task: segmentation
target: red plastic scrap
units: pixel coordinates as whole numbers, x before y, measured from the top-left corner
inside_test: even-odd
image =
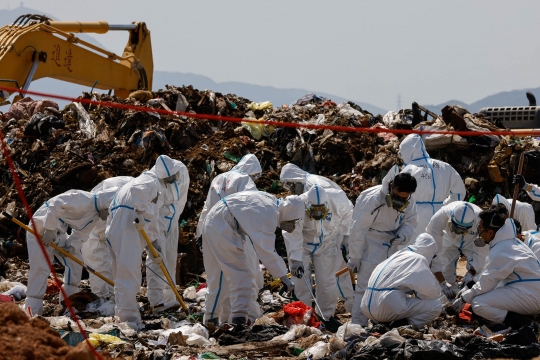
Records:
[[[472,304],[466,303],[459,315],[459,318],[465,321],[470,322],[472,318],[472,314],[471,305]]]
[[[307,325],[309,326],[318,328],[321,324],[313,313],[313,309],[300,301],[296,301],[285,305],[283,305],[283,310],[289,318],[288,320],[295,324],[303,324],[303,318],[305,313],[311,309],[312,313]]]
[[[14,300],[12,296],[8,295],[0,294],[0,303],[10,302],[14,302]]]
[[[202,289],[206,288],[206,283],[200,283],[196,290],[196,292],[200,291]]]
[[[47,279],[47,285],[46,294],[56,294],[60,292],[60,289],[55,281],[51,279]]]

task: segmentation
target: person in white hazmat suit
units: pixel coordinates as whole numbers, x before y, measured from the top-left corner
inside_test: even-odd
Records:
[[[540,231],[536,230],[522,231],[521,225],[518,220],[514,220],[514,224],[516,228],[516,233],[517,233],[516,237],[520,240],[532,250],[536,257],[540,259]]]
[[[416,179],[407,173],[397,174],[397,164],[388,173],[382,181],[382,185],[378,185],[364,191],[359,195],[353,212],[351,229],[349,242],[350,258],[347,265],[351,271],[358,272],[352,317],[352,322],[366,327],[368,320],[361,310],[361,302],[368,284],[369,277],[376,266],[397,252],[398,245],[407,243],[417,224],[417,215],[415,202],[412,195],[416,189]]]
[[[536,230],[537,228],[535,221],[535,214],[531,204],[526,203],[516,200],[515,210],[514,211],[513,218],[519,221],[524,231],[531,230]],[[492,205],[501,204],[505,206],[508,212],[510,212],[512,204],[512,199],[509,200],[502,195],[496,194],[492,201]]]
[[[166,155],[162,155],[157,158],[155,166],[147,173],[155,175],[160,180],[163,205],[159,208],[158,219],[160,232],[157,241],[160,250],[163,258],[163,263],[168,271],[173,282],[175,284],[178,252],[179,223],[179,219],[187,201],[187,196],[190,181],[187,167],[180,161],[172,159]],[[149,270],[147,273],[147,296],[151,305],[157,309],[170,307],[178,304],[175,294],[168,283],[164,281],[165,277],[158,263],[154,261],[152,256],[149,252],[147,255],[146,265]]]
[[[254,154],[247,154],[229,171],[218,175],[213,179],[202,211],[200,215],[197,230],[197,238],[201,239],[202,231],[204,220],[211,208],[223,198],[232,194],[244,191],[258,191],[255,182],[261,175],[262,169],[258,160]],[[260,289],[264,286],[264,277],[257,258],[253,244],[249,241],[244,241],[244,249],[247,259],[251,260],[250,265],[252,269],[253,279],[253,287]],[[216,313],[220,314],[220,322],[227,322],[230,314],[230,302],[226,293],[222,300],[223,308],[216,309]],[[257,303],[249,302],[253,308],[248,312],[259,318],[260,308]]]
[[[540,201],[540,188],[539,186],[535,184],[527,183],[527,182],[524,176],[519,174],[515,174],[513,180],[512,185],[514,185],[519,184],[520,188],[526,191],[530,198],[535,201]]]
[[[127,322],[130,327],[138,329],[141,319],[136,299],[141,283],[141,255],[146,243],[140,231],[142,229],[148,230],[150,234],[159,230],[153,228],[152,221],[156,219],[158,214],[158,203],[160,184],[157,178],[149,174],[142,174],[124,185],[116,194],[109,208],[109,216],[107,220],[106,239],[113,249],[113,271],[115,284],[114,288],[115,298],[115,314],[121,322]]]
[[[405,164],[401,172],[407,172],[414,176],[417,182],[417,190],[414,194],[418,215],[418,225],[410,238],[411,243],[419,234],[424,232],[432,216],[444,205],[454,201],[464,200],[466,194],[466,190],[462,179],[458,172],[448,163],[430,158],[420,135],[416,134],[409,134],[400,144],[398,154]]]
[[[333,268],[335,273],[346,266],[346,260],[343,258],[348,255],[350,227],[352,212],[354,207],[341,187],[334,182],[325,177],[308,173],[297,166],[290,163],[283,166],[280,175],[280,180],[288,190],[297,195],[308,192],[315,185],[317,185],[325,190],[331,202],[330,221],[333,225],[328,224],[328,221],[323,221],[324,224],[332,228],[331,233],[324,229],[325,238],[336,243],[337,250]],[[349,273],[348,272],[338,277],[332,277],[336,282],[337,297],[344,299],[344,306],[347,312],[351,312],[353,305],[353,289]],[[322,253],[319,247],[315,252]],[[311,245],[311,251],[315,250]],[[305,284],[301,280],[301,284]]]
[[[513,220],[507,217],[506,213],[501,212],[498,206],[493,206],[489,209],[481,212],[479,216],[481,220],[478,227],[478,234],[477,245],[485,244],[489,246],[489,253],[486,264],[477,281],[472,288],[461,291],[458,298],[452,303],[452,307],[458,314],[467,302],[471,304],[473,313],[495,323],[502,323],[515,329],[532,322],[525,315],[534,315],[540,312],[540,261],[524,243],[516,238],[516,230]]]
[[[483,269],[488,251],[486,247],[475,247],[474,242],[477,236],[476,229],[479,222],[478,216],[482,210],[477,205],[462,201],[456,201],[444,206],[439,210],[435,214],[431,219],[425,231],[434,238],[438,246],[437,258],[440,262],[442,267],[442,272],[434,273],[440,284],[441,289],[448,299],[453,299],[459,290],[456,281],[456,269],[461,254],[466,255],[468,272],[464,280],[466,284],[477,274]]]
[[[94,225],[86,241],[83,241],[81,250],[83,262],[110,280],[114,279],[112,271],[112,250],[107,242],[105,237],[106,223],[106,216],[108,216],[108,209],[110,203],[106,205],[107,215],[103,214],[104,219],[99,218],[90,225]],[[104,298],[108,298],[114,296],[114,291],[113,286],[109,284],[91,272],[89,275],[89,281],[92,292],[98,296]],[[119,176],[106,179],[94,187],[91,192],[96,200],[96,194],[101,191],[116,188],[117,191],[126,183],[134,178],[130,176]],[[79,232],[74,230],[74,233],[69,237],[80,236],[84,236]]]
[[[349,218],[344,219],[339,216],[340,199],[347,205],[348,198],[341,199],[334,193],[328,193],[324,188],[315,184],[304,194],[306,211],[303,216],[296,224],[294,231],[290,233],[282,231],[286,246],[291,274],[300,279],[305,275],[311,284],[311,261],[313,264],[317,289],[315,296],[322,312],[323,317],[328,318],[334,315],[337,299],[337,294],[335,274],[335,263],[338,257],[342,253],[338,251],[337,244],[338,237],[343,221],[349,222]],[[295,296],[310,307],[312,303],[311,295],[303,280],[297,280],[295,284]]]
[[[33,218],[37,228],[35,229],[40,235],[49,257],[52,261],[53,256],[57,257],[65,267],[63,288],[68,296],[78,292],[78,287],[80,283],[82,272],[82,267],[70,259],[65,257],[50,246],[53,242],[78,259],[82,260],[81,249],[82,243],[87,237],[92,225],[100,218],[107,218],[107,207],[115,193],[117,189],[109,189],[94,194],[80,190],[70,190],[48,200],[34,213]],[[34,315],[42,315],[43,299],[47,285],[47,278],[50,274],[50,270],[36,238],[33,234],[27,232],[27,243],[30,267],[28,276],[27,295],[25,303],[25,309],[29,307]],[[83,235],[81,236],[68,237],[66,233],[68,226]],[[63,300],[62,294],[59,301]],[[31,221],[28,227],[32,227]]]
[[[206,270],[208,291],[206,295],[204,323],[217,323],[219,315],[216,310],[223,308],[222,301],[228,293],[231,309],[229,323],[244,324],[255,319],[249,311],[254,307],[249,302],[256,302],[258,294],[257,288],[253,288],[253,278],[251,262],[244,250],[244,241],[252,241],[256,255],[274,277],[280,278],[289,293],[295,286],[287,276],[287,269],[283,260],[275,250],[275,232],[277,228],[293,230],[295,222],[302,217],[305,210],[304,199],[295,195],[278,201],[273,195],[264,192],[244,191],[227,196],[213,206],[205,218],[202,231],[204,265]]]
[[[430,269],[430,265],[437,252],[437,244],[429,234],[423,233],[418,236],[413,244],[399,251],[376,267],[370,277],[366,291],[361,304],[361,310],[365,316],[378,322],[395,322],[404,319],[417,328],[422,327],[440,315],[442,308],[439,298],[438,282]]]

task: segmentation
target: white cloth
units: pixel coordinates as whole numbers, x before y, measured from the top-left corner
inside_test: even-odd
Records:
[[[59,231],[59,246],[64,248],[70,246],[74,249],[72,253],[78,260],[82,260],[81,249],[82,243],[87,237],[89,231],[99,218],[99,210],[106,208],[106,204],[114,195],[115,191],[105,190],[94,194],[80,190],[70,190],[48,200],[34,213],[33,217],[36,227],[35,231],[42,235],[44,230]],[[47,278],[50,272],[47,262],[34,235],[27,233],[28,250],[30,269],[28,276],[28,288],[27,292],[28,300],[25,304],[31,304],[33,314],[42,314],[42,300],[46,290]],[[65,258],[50,247],[46,247],[50,261],[55,255],[66,267],[65,282],[63,286],[68,296],[78,291],[82,270],[81,266],[69,259]],[[65,234],[68,226],[72,228],[74,232],[69,238]],[[29,227],[32,227],[32,222],[29,222]]]
[[[213,206],[229,195],[244,191],[258,191],[256,185],[250,176],[262,172],[261,166],[256,156],[247,153],[238,163],[234,168],[227,172],[220,174],[213,179],[202,211],[200,215],[197,227],[197,237],[201,236],[205,218]],[[249,262],[253,277],[253,286],[260,290],[264,285],[264,278],[255,250],[251,241],[244,240],[244,251],[247,258],[253,260]],[[221,322],[226,322],[230,312],[230,307],[228,295],[227,293],[220,304],[224,304],[224,309],[216,308],[216,313],[220,315]]]
[[[458,172],[448,163],[430,158],[426,150],[421,137],[417,134],[409,134],[401,143],[399,149],[399,154],[405,164],[402,173],[409,173],[417,180],[417,188],[414,195],[416,201],[418,216],[418,224],[408,243],[412,243],[419,234],[424,232],[431,218],[443,205],[455,201],[465,200],[466,190],[462,179]]]
[[[141,234],[133,224],[136,218],[142,217],[145,223],[151,224],[148,217],[155,218],[157,210],[152,201],[158,194],[159,183],[156,178],[147,174],[143,174],[122,186],[115,196],[110,206],[106,232],[106,237],[113,250],[113,273],[115,277],[115,313],[119,318],[121,322],[126,322],[135,329],[140,323],[140,315],[136,299],[136,295],[139,290],[141,282],[141,255],[146,243]]]
[[[334,277],[336,272],[346,266],[341,253],[341,242],[344,235],[349,235],[352,216],[353,206],[344,191],[334,182],[322,176],[311,174],[290,163],[283,166],[280,175],[280,182],[299,182],[304,184],[304,193],[306,193],[316,185],[324,189],[328,196],[329,210],[327,217],[316,226],[310,219],[297,223],[297,227],[303,231],[296,230],[291,234],[283,232],[284,239],[288,252],[289,260],[304,261],[304,254],[308,252],[318,256],[321,251],[319,247],[324,242],[332,242],[337,249],[331,252],[326,251],[326,256],[335,255],[331,269],[335,272],[330,274],[330,269],[323,269],[319,265],[319,271],[315,270],[315,279],[325,276],[330,278],[322,282],[334,281],[337,297],[345,300],[344,306],[350,313],[353,303],[353,291],[349,273],[347,272],[338,277]],[[300,280],[294,284],[303,291],[307,292],[304,282]],[[336,299],[331,297],[327,291],[324,296],[335,305]],[[304,294],[300,296],[307,298],[308,294]]]
[[[105,236],[106,222],[98,217],[86,241],[83,241],[81,250],[84,263],[110,280],[114,280],[112,269],[112,250],[106,241]],[[114,295],[114,287],[90,272],[89,275],[89,281],[92,292],[100,297],[110,297]],[[113,189],[119,190],[125,184],[134,178],[130,176],[119,176],[106,179],[94,187],[91,191],[94,194],[104,190]],[[108,210],[112,197],[109,202],[104,204]]]
[[[390,246],[389,241],[398,236],[404,236],[408,239],[414,231],[417,225],[417,214],[414,196],[411,196],[410,202],[402,213],[386,205],[385,197],[389,192],[388,186],[398,172],[395,165],[383,179],[382,184],[363,191],[359,196],[353,211],[349,243],[350,258],[361,259],[361,265],[358,273],[352,316],[352,322],[363,326],[367,326],[367,319],[361,311],[360,306],[370,275],[377,265],[397,252],[397,242]]]
[[[252,268],[245,252],[241,233],[245,234],[244,238],[253,244],[257,256],[273,276],[278,278],[288,274],[284,261],[275,251],[275,231],[280,221],[289,221],[299,218],[304,211],[304,201],[295,195],[280,201],[280,205],[273,195],[264,192],[244,191],[226,197],[212,207],[205,219],[202,230],[203,246],[203,256],[207,279],[206,311],[204,317],[205,322],[221,315],[217,312],[224,307],[223,300],[228,293],[230,304],[230,318],[238,317],[251,318],[250,310],[257,306],[253,304],[257,298],[257,288],[253,287],[253,279]]]
[[[531,185],[531,190],[527,192],[531,199],[535,201],[540,201],[540,188],[538,185],[532,184],[528,184]]]
[[[477,236],[477,229],[479,222],[478,214],[483,210],[473,204],[461,201],[456,201],[444,206],[434,214],[427,227],[426,232],[433,236],[438,246],[438,250],[437,257],[441,262],[443,277],[451,284],[456,283],[456,269],[460,254],[464,254],[467,258],[467,268],[473,267],[477,273],[481,272],[484,266],[487,255],[489,251],[487,247],[475,247],[474,242]],[[463,204],[467,204],[467,207],[473,209],[475,216],[473,224],[470,230],[465,235],[459,235],[450,231],[452,213],[453,209]]]
[[[521,225],[522,231],[536,230],[537,228],[535,221],[535,214],[531,204],[526,203],[516,200],[516,205],[514,211],[513,218],[519,221]],[[503,204],[507,209],[510,213],[511,207],[513,202],[512,199],[507,199],[503,196],[498,194],[493,198],[492,203],[493,205],[498,204]]]
[[[472,288],[461,294],[464,301],[471,304],[474,313],[496,323],[502,323],[509,310],[524,315],[532,315],[540,312],[540,303],[538,299],[540,295],[540,262],[531,250],[521,241],[515,238],[516,234],[515,226],[512,219],[506,219],[505,225],[497,231],[495,237],[489,244],[489,254],[484,269],[480,274],[477,282]],[[502,286],[497,287],[501,281]]]
[[[431,235],[423,233],[419,236],[414,243],[401,250],[377,266],[370,276],[367,289],[361,303],[361,309],[364,315],[373,320],[381,322],[389,322],[406,318],[410,324],[420,328],[440,315],[442,306],[438,299],[440,293],[439,284],[432,272],[429,265],[437,251],[437,246]],[[406,296],[414,292],[415,297]]]
[[[176,173],[180,174],[177,181],[171,184],[161,184],[166,187],[163,196],[163,204],[159,209],[158,219],[160,231],[160,235],[157,241],[161,247],[161,253],[163,258],[163,262],[174,284],[176,284],[176,271],[178,254],[179,222],[180,216],[186,205],[190,179],[187,167],[180,161],[161,155],[155,163],[161,166],[155,166],[147,173],[153,173],[159,178],[170,176]],[[147,296],[151,305],[167,304],[169,306],[177,303],[176,297],[169,284],[161,279],[166,279],[158,263],[151,260],[152,255],[147,253],[146,266],[151,270],[147,272]]]
[[[525,238],[523,242],[531,249],[536,256],[536,257],[540,259],[540,232],[536,230],[532,230],[534,231],[528,231],[522,232],[522,234]]]

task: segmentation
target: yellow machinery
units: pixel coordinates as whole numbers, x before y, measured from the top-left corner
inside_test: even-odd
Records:
[[[113,25],[102,21],[88,22],[54,21],[42,15],[22,15],[12,24],[0,28],[0,86],[27,90],[33,80],[47,77],[105,90],[113,90],[116,96],[126,98],[132,90],[143,89],[152,90],[153,62],[150,33],[144,22],[122,25]],[[129,39],[121,57],[115,54],[77,38],[73,33],[94,33],[103,34],[109,31],[129,31]],[[11,94],[0,91],[0,104]],[[14,98],[15,103],[21,98],[22,93]]]

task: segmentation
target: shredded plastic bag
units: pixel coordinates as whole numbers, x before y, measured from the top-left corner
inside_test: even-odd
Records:
[[[312,308],[306,305],[302,301],[297,301],[282,306],[286,316],[286,325],[290,326],[294,324],[306,324],[310,326],[318,328],[321,324],[316,318],[313,314],[308,319],[304,319],[305,312],[312,311]]]
[[[254,139],[258,141],[264,136],[268,138],[272,133],[274,131],[274,127],[263,124],[264,120],[262,118],[257,120],[255,119],[247,119],[251,121],[249,122],[242,121],[241,125],[248,130]],[[255,122],[261,122],[260,124]]]
[[[353,324],[352,322],[348,322],[339,327],[338,331],[336,332],[336,336],[341,339],[343,339],[347,338],[352,335],[360,335],[367,334],[367,332],[362,326],[358,324]]]
[[[268,101],[264,101],[266,102],[261,102],[257,103],[251,102],[248,106],[249,109],[254,111],[259,110],[261,110],[272,109],[273,105],[272,102]]]
[[[328,349],[328,345],[324,342],[323,341],[319,341],[314,345],[302,353],[305,354],[306,358],[313,359],[320,359],[324,357],[325,356]]]
[[[401,336],[400,335],[398,331],[398,329],[394,329],[390,331],[381,336],[379,340],[380,345],[386,348],[393,348],[399,346],[407,340]]]
[[[95,347],[106,345],[107,345],[108,348],[112,348],[119,345],[127,344],[128,343],[115,336],[104,334],[95,333],[91,333],[89,336],[89,342]]]
[[[84,133],[87,139],[91,139],[95,138],[96,134],[96,126],[94,122],[88,113],[84,108],[82,104],[76,102],[70,104],[71,108],[75,110],[78,115],[79,125],[80,130]]]
[[[190,286],[184,290],[183,294],[183,298],[192,301],[196,299],[197,297],[196,291],[194,286]]]

